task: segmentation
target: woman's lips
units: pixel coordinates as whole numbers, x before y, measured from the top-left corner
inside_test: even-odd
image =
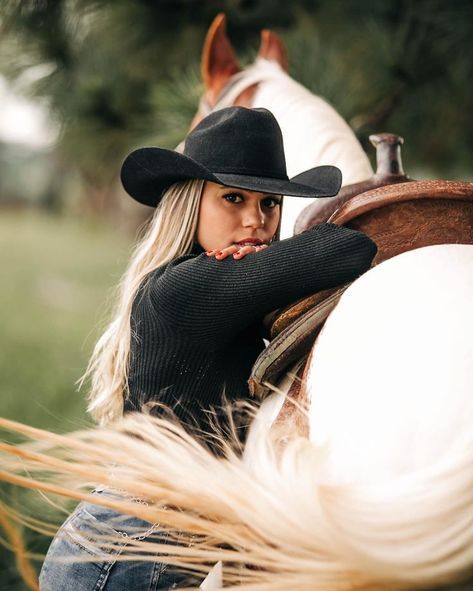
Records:
[[[246,238],[234,243],[240,246],[250,245],[253,246],[259,246],[264,244],[265,243],[261,240],[256,238]]]

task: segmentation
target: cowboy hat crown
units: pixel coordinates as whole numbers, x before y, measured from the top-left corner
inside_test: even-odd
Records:
[[[303,197],[327,197],[335,195],[341,187],[341,174],[338,168],[331,166],[316,167],[289,179],[287,175],[282,134],[274,115],[266,109],[250,109],[242,107],[229,107],[212,113],[204,119],[191,131],[186,139],[183,153],[155,147],[139,148],[126,157],[121,170],[121,180],[126,191],[136,200],[147,205],[156,206],[167,188],[175,182],[193,179],[203,179],[227,186],[265,193],[289,195]]]

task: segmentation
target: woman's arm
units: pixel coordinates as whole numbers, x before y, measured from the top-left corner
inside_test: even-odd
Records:
[[[266,313],[289,304],[298,299],[322,290],[339,285],[356,278],[369,268],[377,249],[373,241],[363,234],[335,224],[322,224],[299,235],[273,244],[269,247],[239,260],[229,257],[223,260],[217,260],[204,254],[194,257],[181,257],[169,265],[161,276],[150,284],[152,299],[162,319],[202,339],[214,339],[216,335],[231,336],[263,317]]]

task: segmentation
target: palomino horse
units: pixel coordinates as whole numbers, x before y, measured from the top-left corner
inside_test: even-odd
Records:
[[[33,449],[1,445],[2,480],[74,498],[91,498],[85,491],[92,484],[104,483],[127,492],[130,500],[113,501],[91,497],[94,503],[105,504],[160,525],[160,530],[181,530],[181,537],[164,545],[159,538],[131,538],[120,559],[153,559],[156,552],[165,554],[163,560],[182,565],[197,573],[204,573],[211,562],[223,561],[222,578],[225,587],[249,591],[331,591],[338,589],[357,591],[402,591],[423,589],[470,590],[473,565],[473,432],[473,362],[473,245],[447,244],[411,250],[383,262],[354,282],[344,293],[317,340],[307,368],[304,384],[310,400],[308,437],[299,437],[287,423],[285,429],[260,436],[254,443],[250,459],[228,452],[226,459],[218,458],[174,425],[142,415],[131,415],[120,425],[61,437],[2,420],[0,426],[42,442]],[[99,539],[98,546],[123,543],[123,539]]]
[[[328,164],[338,166],[342,172],[344,185],[360,182],[372,176],[373,172],[368,159],[350,127],[326,101],[310,92],[287,74],[288,66],[285,47],[282,42],[273,32],[266,30],[262,31],[260,48],[255,63],[242,70],[225,31],[225,16],[221,13],[214,20],[207,34],[202,54],[201,69],[205,89],[191,128],[213,110],[234,105],[266,108],[273,112],[282,130],[289,178],[314,166]],[[281,237],[290,236],[298,213],[312,201],[300,198],[292,198],[285,201],[281,231]]]

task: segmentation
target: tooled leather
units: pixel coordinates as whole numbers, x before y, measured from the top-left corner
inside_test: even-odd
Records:
[[[263,396],[269,392],[268,383],[274,384],[288,366],[294,361],[309,353],[315,339],[327,317],[336,304],[348,285],[338,289],[314,307],[308,310],[271,341],[267,348],[261,353],[255,362],[249,384],[251,393],[256,396]]]

